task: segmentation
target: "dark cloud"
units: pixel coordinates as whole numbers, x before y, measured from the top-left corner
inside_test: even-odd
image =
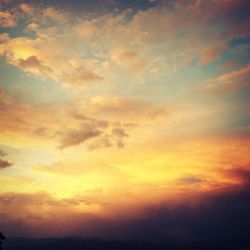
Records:
[[[57,200],[46,194],[12,194],[6,195],[2,194],[0,199],[1,219],[2,229],[10,235],[33,236],[66,236],[71,235],[88,236],[102,238],[130,240],[133,239],[146,241],[161,242],[211,240],[216,240],[248,237],[250,233],[250,186],[246,183],[242,185],[233,186],[218,190],[215,192],[208,192],[197,195],[192,195],[183,193],[182,202],[176,203],[168,201],[153,204],[141,206],[134,215],[130,216],[130,210],[119,215],[115,214],[111,217],[99,216],[92,213],[70,209],[73,206],[91,206],[94,202],[83,197],[76,197],[71,199]],[[46,215],[38,213],[46,208]],[[249,170],[242,176],[249,176]],[[106,204],[107,208],[112,210],[112,206]]]
[[[141,214],[136,218],[128,220],[104,221],[96,221],[89,225],[89,229],[92,234],[98,232],[96,236],[100,236],[124,239],[133,239],[163,242],[180,241],[185,240],[189,241],[230,239],[235,238],[248,237],[250,233],[250,189],[237,189],[237,191],[223,192],[217,194],[213,194],[199,199],[195,202],[190,198],[191,202],[184,198],[186,201],[176,207],[171,204],[156,204],[141,211]]]
[[[237,179],[242,182],[242,185],[250,187],[250,166],[246,165],[247,166],[244,166],[232,169],[226,170],[224,171],[225,175],[227,175],[232,178]]]
[[[103,132],[101,136],[99,138],[88,145],[88,149],[91,150],[102,148],[112,147],[123,148],[125,145],[125,139],[129,137],[129,135],[127,131],[125,131],[129,129],[124,125],[122,124],[121,123],[119,127],[116,126],[119,124],[110,124],[110,126],[111,130],[103,130]],[[106,127],[107,125],[104,121],[104,123],[100,121],[100,125],[98,121],[98,123],[100,127]]]
[[[61,131],[57,134],[61,135],[61,140],[59,148],[66,148],[72,146],[81,144],[86,142],[88,150],[92,150],[102,148],[112,147],[116,147],[120,148],[124,147],[126,138],[129,137],[128,131],[136,125],[119,122],[112,122],[105,120],[101,120],[94,118],[89,117],[75,110],[70,110],[70,116],[75,119],[82,122],[78,128],[74,129],[66,129],[65,131]]]
[[[66,133],[62,136],[60,146],[61,149],[71,146],[78,145],[92,138],[99,136],[101,133],[102,132],[92,125],[94,124],[89,123],[85,122],[87,123],[83,123],[79,129],[73,129],[66,131]]]
[[[12,165],[13,164],[8,161],[0,159],[0,169],[6,168],[12,166]]]
[[[59,148],[63,149],[72,146],[81,144],[87,142],[87,148],[91,150],[108,147],[115,147],[122,148],[125,144],[124,140],[129,136],[125,129],[121,123],[121,127],[115,127],[114,124],[109,124],[109,121],[99,120],[93,120],[87,122],[83,124],[77,129],[71,129],[66,131],[62,133],[61,142]]]
[[[9,167],[13,165],[13,164],[6,160],[4,160],[0,158],[0,169],[8,168]],[[8,154],[6,152],[0,149],[0,157],[4,157]]]
[[[44,63],[35,56],[31,56],[26,59],[19,59],[18,62],[18,66],[25,70],[27,70],[33,73],[38,74],[46,74],[46,75],[52,72],[53,70],[49,67],[43,64]]]
[[[178,184],[185,185],[199,184],[205,181],[205,180],[199,177],[191,175],[186,175],[188,176],[183,176],[183,177],[178,179],[177,182]]]

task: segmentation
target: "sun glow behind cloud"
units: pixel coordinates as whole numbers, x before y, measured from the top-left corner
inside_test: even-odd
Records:
[[[247,187],[249,170],[249,99],[249,59],[245,55],[249,49],[249,18],[244,11],[250,4],[246,1],[151,1],[125,6],[119,1],[103,1],[102,8],[92,8],[91,1],[77,2],[70,7],[63,1],[43,4],[38,1],[18,3],[0,0],[1,33],[0,37],[1,73],[0,106],[1,112],[0,133],[1,147],[0,161],[1,167],[0,213],[4,215],[1,221],[5,231],[11,235],[55,236],[88,234],[98,236],[114,236],[126,234],[121,228],[135,221],[153,218],[151,207],[179,208],[185,204],[189,207],[195,207],[218,195]],[[156,234],[177,237],[186,236],[178,226],[173,229],[159,228]],[[105,235],[103,227],[106,223],[110,226],[109,234]],[[235,42],[244,38],[244,42]]]

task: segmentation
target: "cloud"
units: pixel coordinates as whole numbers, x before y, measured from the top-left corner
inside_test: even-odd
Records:
[[[49,77],[60,83],[76,86],[85,86],[93,83],[102,81],[104,78],[92,68],[97,68],[93,62],[80,58],[78,54],[73,53],[73,55],[67,56],[67,53],[71,53],[71,47],[66,40],[67,46],[61,42],[61,38],[57,37],[57,32],[56,28],[48,29],[44,34],[40,34],[41,28],[34,23],[30,23],[26,28],[26,30],[30,30],[38,32],[41,36],[46,35],[42,38],[33,39],[26,37],[21,37],[7,40],[3,43],[0,44],[0,54],[4,55],[7,58],[8,62],[17,66],[26,72],[43,77]],[[54,50],[54,54],[50,52]]]
[[[185,65],[200,56],[201,60],[197,64],[204,64],[219,59],[222,52],[226,49],[227,40],[236,34],[232,27],[226,24],[218,27],[218,30],[211,29],[213,22],[219,18],[222,10],[230,16],[228,12],[235,14],[232,8],[224,8],[226,4],[212,2],[208,5],[205,1],[201,2],[162,3],[154,7],[134,12],[127,10],[113,13],[109,12],[100,15],[80,16],[76,13],[65,12],[62,8],[35,6],[25,3],[17,5],[22,11],[21,19],[27,23],[27,27],[21,35],[0,45],[0,53],[6,57],[8,63],[13,64],[28,72],[44,77],[50,77],[56,81],[74,86],[84,86],[102,81],[108,85],[111,79],[116,79],[120,71],[131,77],[137,77],[137,81],[144,81],[144,77],[152,74],[159,68],[161,72],[169,70],[181,57]],[[18,60],[26,60],[34,55],[47,69],[40,70],[29,68],[23,68],[18,64]],[[31,13],[35,7],[35,14],[31,16],[22,13]],[[165,62],[163,67],[159,66],[159,61]],[[190,9],[194,12],[193,17],[189,15]],[[240,25],[247,20],[240,20]],[[73,39],[75,46],[71,46]],[[208,17],[204,14],[211,13]],[[245,7],[242,3],[240,8]],[[57,22],[56,27],[53,22]]]
[[[103,96],[95,96],[91,98],[91,102],[89,106],[93,113],[102,114],[100,115],[111,117],[113,120],[135,122],[144,121],[146,120],[151,121],[161,117],[168,116],[169,112],[168,108],[163,105],[158,105],[144,99],[123,98],[116,96],[107,97]]]
[[[7,153],[0,149],[0,157],[3,157],[7,155]]]
[[[249,80],[250,65],[246,65],[245,67],[241,68],[238,70],[233,71],[229,73],[227,73],[217,78],[220,82],[223,82],[223,84],[232,84],[236,81],[235,80],[239,79],[239,81],[244,80]],[[243,81],[243,83],[247,84],[248,82]]]
[[[169,115],[168,108],[163,105],[154,104],[146,100],[140,99],[128,99],[117,97],[112,97],[96,96],[84,101],[75,103],[72,108],[69,109],[67,115],[67,124],[74,124],[74,126],[68,126],[64,124],[64,126],[59,128],[55,134],[55,138],[59,138],[60,143],[59,148],[66,148],[75,145],[83,144],[90,150],[109,147],[115,147],[120,148],[124,147],[127,139],[136,135],[133,130],[148,123],[154,122]]]
[[[248,187],[250,186],[250,165],[245,165],[247,166],[237,167],[236,167],[222,171],[223,173],[231,178],[235,179],[240,182],[243,186]]]
[[[49,105],[49,106],[41,104],[33,106],[31,105],[19,103],[9,96],[2,90],[0,93],[1,97],[0,102],[1,113],[4,118],[0,126],[1,130],[11,136],[12,135],[17,137],[27,136],[30,138],[39,138],[43,140],[54,142],[56,145],[59,140],[59,148],[65,148],[76,145],[85,144],[90,150],[106,147],[123,147],[128,136],[134,127],[135,124],[129,124],[125,121],[113,120],[111,116],[106,116],[107,120],[101,118],[100,113],[93,113],[90,107],[78,106],[78,102],[72,102],[70,107],[62,105]]]
[[[203,183],[205,180],[202,178],[196,176],[190,175],[185,175],[187,176],[183,176],[183,177],[178,179],[177,182],[177,184],[184,185],[184,186],[189,185],[194,185]]]
[[[0,10],[0,27],[7,28],[15,27],[17,24],[16,18],[15,18],[14,14],[6,10]]]
[[[0,2],[0,6],[3,5],[11,3],[12,0],[1,0]]]
[[[57,9],[50,7],[49,7],[43,10],[43,16],[48,18],[53,21],[60,22],[66,22],[68,19],[68,15],[67,13]]]
[[[228,48],[225,46],[222,46],[218,47],[212,47],[206,48],[201,51],[200,50],[199,56],[200,54],[201,60],[197,63],[201,65],[209,63],[214,61],[220,59],[222,52],[223,52]]]
[[[13,165],[13,164],[6,160],[4,160],[0,158],[0,169],[8,168],[9,167]],[[8,154],[7,153],[0,149],[0,157],[4,157]]]
[[[84,39],[89,39],[96,35],[96,34],[94,33],[99,32],[98,28],[94,20],[85,21],[87,20],[80,22],[74,25],[73,30],[73,34],[74,34],[78,37]]]
[[[110,128],[111,129],[102,131],[102,132],[101,136],[87,145],[87,147],[89,150],[93,150],[103,148],[113,147],[122,148],[125,146],[125,138],[126,140],[129,136],[128,131],[129,133],[129,129],[123,124],[120,124],[120,127],[115,127],[118,125],[116,124],[111,124]]]
[[[92,138],[99,136],[102,133],[97,128],[92,126],[94,124],[86,123],[88,122],[84,123],[83,123],[80,128],[76,129],[72,129],[63,134],[60,144],[60,148],[62,149],[67,147],[77,145],[82,143]]]
[[[214,92],[223,94],[225,93],[229,93],[241,90],[249,86],[250,82],[250,65],[247,65],[237,70],[235,70],[220,76],[213,80],[211,80],[207,81],[206,88],[207,89]]]
[[[117,147],[122,147],[124,146],[123,139],[123,138],[128,137],[128,136],[127,132],[126,134],[123,128],[113,128],[112,131],[112,137],[115,138]]]
[[[148,123],[154,122],[169,115],[168,108],[162,105],[154,104],[146,100],[140,99],[128,99],[115,96],[113,97],[95,96],[86,101],[77,103],[78,105],[74,108],[69,110],[69,116],[75,120],[75,128],[70,128],[64,127],[59,129],[56,136],[60,138],[60,148],[64,148],[75,145],[85,144],[87,148],[91,150],[108,147],[114,147],[121,148],[125,146],[125,141],[130,137],[137,136],[133,132],[133,128],[142,126]]]
[[[104,79],[100,76],[94,72],[90,70],[83,65],[72,69],[72,71],[66,71],[64,74],[63,72],[61,77],[60,77],[62,81],[73,86],[79,86],[88,84],[94,82],[98,82]]]
[[[150,204],[143,204],[138,200],[136,208],[128,207],[119,210],[116,206],[115,201],[103,204],[98,201],[88,199],[88,197],[80,196],[67,199],[56,199],[45,193],[26,194],[10,193],[3,193],[0,197],[1,221],[2,229],[7,234],[13,236],[34,236],[38,237],[78,235],[85,235],[91,237],[160,242],[213,240],[248,237],[250,231],[249,226],[250,210],[249,197],[250,199],[249,187],[232,186],[211,193],[205,192],[198,195],[186,194],[186,196],[181,193],[182,201],[176,203],[172,201],[164,200]],[[114,212],[100,215],[94,210],[97,206],[102,206],[102,211],[109,210]],[[85,208],[91,209],[89,213]]]
[[[25,3],[21,3],[20,6],[21,11],[22,11],[26,14],[30,15],[34,14],[35,9],[33,5],[31,4]]]
[[[128,227],[134,228],[134,230],[131,234],[142,239],[159,240],[164,241],[168,239],[176,240],[180,239],[191,240],[210,240],[230,238],[245,237],[249,234],[249,223],[245,221],[250,215],[248,209],[250,208],[249,203],[245,202],[250,196],[249,192],[246,190],[239,190],[233,193],[228,192],[210,195],[197,200],[193,205],[185,204],[169,209],[167,204],[159,207],[152,207],[140,221],[135,221],[127,224]],[[143,230],[144,236],[139,234],[139,232]],[[154,228],[155,232],[151,230],[146,228]]]
[[[40,135],[40,139],[43,138],[49,139],[50,137],[58,127],[59,125],[56,121],[58,119],[54,112],[54,108],[51,104],[48,108],[46,105],[35,105],[27,104],[19,102],[14,99],[8,95],[5,91],[0,89],[0,104],[1,114],[3,118],[0,124],[0,130],[7,135],[11,136],[9,137],[15,136],[17,142],[20,135],[22,137],[23,136],[31,138],[35,137]],[[37,129],[41,128],[41,124],[46,124],[47,130],[47,136],[45,137],[45,134],[37,133]]]
[[[31,56],[26,59],[19,59],[17,63],[18,66],[26,71],[31,72],[35,74],[41,75],[45,75],[45,76],[50,74],[54,71],[51,68],[45,65],[35,56]]]
[[[135,73],[139,72],[143,70],[148,66],[148,62],[140,56],[139,56],[138,52],[124,48],[116,48],[118,49],[113,49],[111,52],[111,57],[113,61],[122,66],[129,71]]]
[[[105,120],[100,120],[92,118],[88,118],[79,114],[73,112],[72,114],[74,118],[81,121],[81,124],[77,128],[71,129],[67,129],[58,131],[60,139],[60,144],[59,148],[63,149],[72,146],[74,146],[85,143],[87,148],[87,149],[91,150],[110,147],[115,147],[120,148],[124,147],[125,142],[123,141],[129,136],[128,132],[132,129],[122,123],[116,124],[118,123],[109,122]]]
[[[37,23],[31,22],[33,23],[29,23],[26,28],[27,30],[37,32],[39,31],[39,25]]]
[[[3,33],[1,34],[0,35],[0,42],[3,42],[9,40],[10,38],[8,33]]]
[[[138,56],[137,52],[128,50],[126,49],[116,49],[112,51],[111,54],[112,59],[118,63],[122,63],[128,61],[128,62],[132,60]]]
[[[48,132],[48,128],[44,126],[41,126],[39,127],[34,130],[34,134],[44,136],[46,136]]]
[[[14,83],[15,77],[8,78],[14,84],[4,83],[8,90],[28,84],[25,80],[30,78],[33,93],[44,101],[42,105],[25,100],[25,104],[1,92],[1,130],[9,144],[19,146],[24,152],[25,162],[21,162],[22,175],[29,175],[39,180],[28,185],[22,185],[22,189],[33,187],[31,192],[40,189],[59,195],[84,192],[86,188],[97,187],[104,188],[99,198],[106,205],[101,205],[87,199],[76,197],[61,200],[41,194],[12,194],[13,198],[1,193],[1,227],[10,233],[40,235],[90,234],[98,236],[161,240],[172,238],[201,239],[212,237],[242,236],[249,233],[249,195],[247,183],[248,174],[237,172],[226,178],[222,173],[217,177],[214,185],[201,173],[206,172],[212,177],[214,166],[225,166],[218,160],[225,151],[233,161],[243,160],[242,145],[238,149],[230,142],[222,140],[221,145],[210,145],[210,131],[226,118],[217,114],[224,108],[219,101],[192,94],[185,97],[186,92],[192,92],[191,81],[197,81],[217,72],[196,66],[220,60],[229,38],[236,34],[231,24],[223,21],[225,16],[231,14],[214,1],[163,1],[166,3],[148,9],[110,12],[108,8],[104,14],[83,15],[81,10],[76,10],[69,18],[62,9],[40,6],[32,16],[30,6],[20,6],[21,20],[19,28],[2,35],[0,53],[8,63],[16,66],[24,72],[47,78],[47,82],[37,81],[30,75],[20,78],[20,82]],[[249,66],[225,74],[212,80],[207,85],[243,87],[249,83]],[[43,175],[36,174],[34,169],[37,161],[54,161],[47,157],[26,156],[39,148],[63,162]],[[216,194],[205,192],[195,196],[199,190],[220,188],[235,182],[240,184]],[[173,105],[180,102],[185,110],[169,121],[172,111],[166,103]],[[178,60],[188,67],[179,72],[172,72],[172,67]],[[174,190],[182,190],[177,197],[179,204],[165,197]],[[51,94],[60,100],[60,104],[47,103],[47,96],[58,90]],[[146,76],[146,84],[138,85],[138,73]],[[100,152],[82,153],[85,148],[89,149],[108,148]],[[239,26],[247,22],[238,15],[233,15]],[[79,91],[78,86],[86,86],[99,82],[103,83]],[[71,88],[54,84],[52,80],[72,86]],[[154,78],[150,73],[153,67],[159,69]],[[110,150],[111,147],[121,148],[131,142],[130,148]],[[131,206],[120,203],[120,199],[127,199]],[[178,146],[178,140],[188,142],[185,146]],[[66,151],[53,150],[57,145]],[[3,166],[11,163],[1,160]],[[65,102],[64,93],[69,98]],[[12,71],[14,67],[5,66]],[[73,108],[72,114],[66,112]],[[235,65],[243,65],[237,61]],[[194,62],[200,56],[200,61]]]
[[[105,134],[98,138],[94,141],[90,142],[87,146],[87,147],[90,151],[93,150],[104,148],[107,148],[115,146],[111,143],[110,136]]]
[[[83,196],[73,197],[74,198],[57,199],[44,192],[40,192],[32,194],[22,193],[14,193],[10,192],[8,193],[1,193],[0,196],[1,224],[1,228],[7,235],[26,236],[33,236],[38,235],[42,237],[51,235],[64,234],[66,228],[70,227],[70,231],[74,228],[72,223],[74,219],[79,220],[83,214],[85,218],[91,217],[91,213],[86,212],[86,207],[95,211],[96,207],[100,206],[99,202],[94,200],[95,199]],[[42,212],[46,210],[46,213]],[[54,223],[51,223],[53,219]],[[77,222],[77,227],[79,226]]]
[[[12,166],[12,165],[13,164],[8,161],[0,159],[0,169],[6,168]]]

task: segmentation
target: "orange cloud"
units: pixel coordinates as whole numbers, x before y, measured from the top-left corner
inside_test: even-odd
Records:
[[[31,4],[26,3],[22,3],[21,5],[20,3],[20,7],[21,11],[22,11],[26,14],[30,15],[34,14],[34,12],[35,10],[33,5]]]
[[[0,54],[5,55],[9,63],[16,65],[25,71],[42,77],[49,77],[61,83],[78,86],[85,86],[94,82],[99,82],[103,80],[103,77],[96,73],[91,64],[87,60],[79,59],[77,55],[71,56],[59,56],[64,53],[65,49],[69,49],[68,46],[60,45],[60,41],[52,37],[46,37],[42,39],[33,39],[25,37],[20,37],[18,38],[10,39],[1,44],[0,45]],[[34,24],[31,28],[36,30],[39,28]],[[50,51],[54,51],[53,55]]]
[[[67,13],[56,9],[51,7],[49,7],[45,9],[44,8],[43,13],[44,17],[46,17],[50,19],[51,20],[58,22],[63,22],[67,21],[68,18],[68,14]]]
[[[1,34],[0,35],[0,41],[3,42],[9,40],[10,38],[8,33],[3,33]]]
[[[39,25],[37,23],[31,22],[33,23],[29,23],[26,28],[28,31],[35,31],[35,32],[39,31]]]
[[[14,15],[14,14],[8,11],[2,10],[0,10],[0,26],[6,28],[15,27],[17,25],[17,21],[15,16]]]

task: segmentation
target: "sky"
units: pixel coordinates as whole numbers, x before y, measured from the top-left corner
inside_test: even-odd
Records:
[[[88,0],[84,1],[48,0],[0,0],[0,214],[0,230],[10,237],[52,237],[83,236],[114,239],[130,239],[156,241],[227,239],[250,236],[250,132],[249,96],[250,84],[250,46],[250,2],[246,0],[133,0]]]

